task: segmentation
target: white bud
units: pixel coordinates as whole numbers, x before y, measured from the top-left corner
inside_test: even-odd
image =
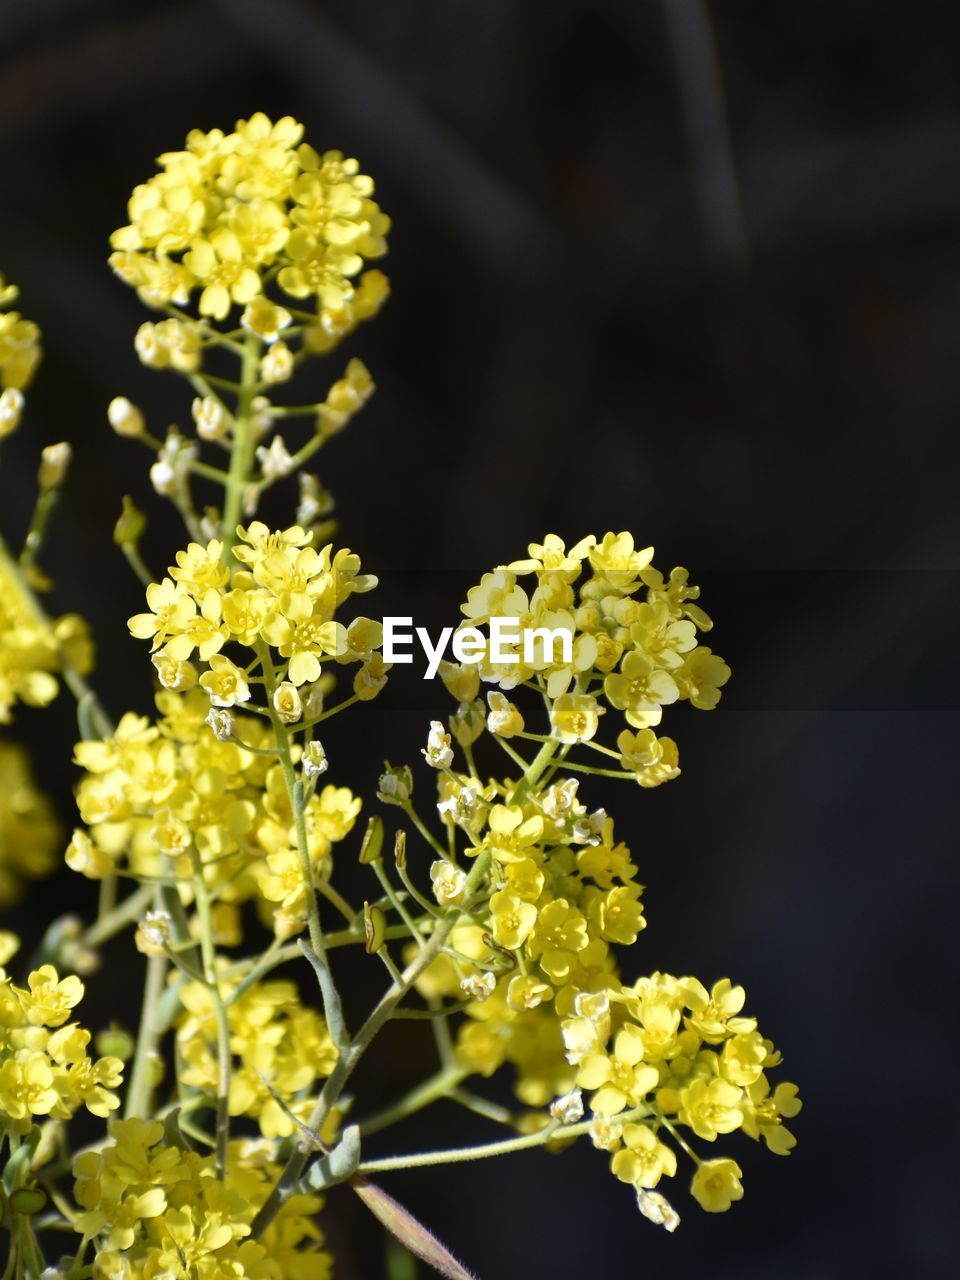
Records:
[[[573,825],[571,836],[572,843],[592,846],[602,843],[602,829],[607,817],[606,810],[598,809],[587,817],[579,818]]]
[[[262,396],[255,396],[251,404],[250,429],[254,439],[261,439],[270,432],[274,424],[270,411],[271,405],[269,398]]]
[[[578,816],[586,813],[585,807],[577,802],[578,779],[567,779],[549,787],[543,792],[540,802],[543,811],[552,821],[559,822],[571,816]]]
[[[680,1217],[663,1195],[654,1191],[637,1188],[637,1201],[638,1207],[643,1216],[654,1224],[663,1226],[667,1231],[672,1233],[680,1223]]]
[[[222,404],[211,396],[196,397],[192,403],[192,414],[199,438],[210,441],[222,439],[229,430],[228,416]]]
[[[321,743],[316,739],[309,742],[304,749],[301,761],[301,766],[304,776],[309,780],[317,778],[323,774],[328,769],[328,760],[324,749]]]
[[[465,997],[478,1003],[482,1003],[492,995],[496,988],[496,978],[493,973],[486,972],[471,975],[462,979],[460,983],[460,989]]]
[[[564,1125],[575,1123],[583,1118],[584,1112],[583,1097],[580,1089],[576,1088],[570,1092],[555,1099],[549,1107],[551,1117]]]
[[[205,719],[219,741],[231,741],[235,734],[235,718],[227,709],[212,707]]]
[[[15,388],[8,387],[0,395],[0,439],[10,435],[16,430],[20,422],[25,401],[24,397],[21,391]]]
[[[617,1150],[622,1142],[623,1125],[618,1120],[598,1115],[594,1115],[591,1120],[589,1134],[592,1143],[596,1149],[611,1152]]]
[[[437,769],[449,767],[453,761],[453,754],[450,735],[444,732],[442,724],[432,720],[428,737],[427,746],[422,752],[426,759],[428,764]]]
[[[273,344],[263,357],[260,364],[260,371],[262,379],[269,384],[276,384],[288,381],[292,375],[294,367],[294,359],[293,354],[285,342],[277,340]]]
[[[468,786],[462,786],[453,794],[444,800],[437,802],[437,809],[440,816],[444,819],[448,818],[456,824],[470,828],[478,817],[479,800],[476,790]]]
[[[274,437],[269,447],[259,446],[256,451],[257,458],[260,463],[264,478],[269,479],[276,479],[288,475],[293,468],[293,460],[282,438],[278,435]]]
[[[145,421],[141,410],[124,397],[116,397],[109,404],[107,414],[110,425],[118,435],[133,438],[140,436],[145,428]]]
[[[138,329],[134,342],[135,350],[139,358],[144,365],[157,369],[165,367],[169,361],[169,355],[166,347],[161,338],[156,325],[151,322],[146,322]]]
[[[139,924],[135,936],[135,945],[140,952],[148,956],[160,956],[166,953],[170,938],[172,922],[171,917],[166,911],[148,911]]]
[[[458,905],[462,900],[466,885],[467,877],[464,871],[445,860],[436,860],[431,864],[430,872],[434,896],[441,906]]]
[[[162,457],[150,466],[150,480],[156,492],[162,496],[167,496],[172,493],[177,481],[177,470],[168,459]]]

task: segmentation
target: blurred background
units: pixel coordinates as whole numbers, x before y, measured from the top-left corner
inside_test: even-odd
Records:
[[[361,419],[320,458],[348,543],[382,579],[376,610],[452,623],[467,585],[550,529],[568,538],[628,528],[657,546],[657,565],[688,564],[717,625],[710,641],[735,669],[717,713],[668,713],[664,727],[680,744],[683,778],[654,792],[602,793],[640,865],[650,921],[628,964],[737,980],[805,1098],[796,1152],[782,1160],[742,1138],[725,1145],[743,1167],[747,1197],[724,1216],[704,1216],[679,1185],[671,1195],[684,1220],[672,1238],[646,1222],[591,1148],[383,1179],[483,1280],[578,1276],[852,1277],[954,1275],[957,1136],[956,763],[957,420],[960,409],[960,8],[946,1],[810,0],[801,6],[742,0],[554,0],[549,6],[513,0],[222,0],[205,3],[35,0],[0,8],[0,265],[45,333],[46,359],[30,396],[28,424],[2,451],[0,523],[15,541],[29,518],[39,444],[72,439],[76,466],[45,560],[57,581],[52,608],[84,612],[100,642],[96,683],[110,711],[150,709],[150,670],[124,625],[143,593],[110,539],[124,491],[152,516],[147,559],[163,565],[181,541],[177,524],[147,486],[148,453],[110,435],[104,409],[116,393],[142,404],[156,432],[190,414],[183,384],[140,367],[131,344],[145,311],[105,265],[108,233],[125,221],[125,196],[191,128],[227,127],[255,110],[302,119],[312,143],[358,155],[395,223],[386,267],[395,291],[387,309],[319,371],[321,389],[354,353],[369,363],[380,389]],[[331,777],[371,796],[384,755],[412,761],[447,696],[408,666],[365,713],[332,722]],[[73,708],[64,696],[50,713],[21,712],[15,729],[36,748],[39,774],[71,826]],[[355,1196],[338,1190],[324,1218],[343,1280],[384,1275],[382,1238]],[[394,1097],[430,1068],[432,1049],[416,1023],[403,1023],[363,1085],[371,1102]],[[105,1022],[137,1007],[140,963],[122,940],[85,1005]],[[36,939],[53,909],[90,910],[94,891],[66,873],[21,906],[11,924]],[[423,1146],[483,1139],[485,1123],[438,1106],[415,1129]],[[391,1130],[376,1150],[407,1150],[417,1136]],[[360,1010],[381,980],[376,971],[349,995]]]

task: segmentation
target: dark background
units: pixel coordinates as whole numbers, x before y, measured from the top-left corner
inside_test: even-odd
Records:
[[[146,483],[147,453],[110,437],[103,409],[116,393],[143,404],[156,430],[189,414],[182,383],[139,367],[131,343],[144,309],[105,266],[107,234],[124,221],[125,195],[191,127],[225,126],[257,109],[303,119],[310,141],[357,154],[396,224],[386,265],[395,291],[387,310],[320,370],[318,388],[361,353],[380,384],[371,407],[320,461],[340,504],[341,535],[384,580],[374,612],[453,622],[465,586],[551,528],[568,538],[624,527],[657,544],[659,566],[690,565],[734,675],[716,715],[670,712],[664,725],[680,742],[683,779],[659,791],[604,794],[648,884],[649,927],[628,959],[628,977],[657,968],[739,980],[805,1098],[796,1153],[782,1160],[737,1137],[722,1144],[745,1168],[746,1199],[725,1216],[704,1216],[679,1184],[668,1189],[684,1219],[672,1238],[644,1221],[590,1148],[390,1178],[388,1182],[486,1280],[526,1276],[933,1277],[953,1273],[957,1184],[955,771],[957,522],[954,448],[960,397],[960,11],[954,3],[628,1],[236,0],[205,4],[36,1],[0,6],[0,264],[45,332],[46,357],[21,434],[3,448],[0,496],[3,531],[15,539],[28,518],[39,443],[69,437],[77,462],[46,562],[58,579],[54,607],[84,611],[100,639],[98,685],[111,711],[149,708],[149,667],[123,624],[143,596],[109,537],[122,492],[133,492],[155,518],[147,554],[165,564],[181,537]],[[412,760],[446,695],[406,668],[377,703],[329,731],[332,776],[370,794],[383,755]],[[382,1275],[382,1244],[356,1198],[339,1191],[326,1215],[342,1278]],[[65,697],[52,712],[17,716],[69,824],[71,709]],[[408,1022],[363,1085],[370,1099],[392,1097],[430,1068],[430,1046]],[[102,1021],[137,1006],[129,941],[121,942],[86,1000]],[[52,906],[90,909],[91,888],[66,875],[23,907],[16,925],[35,939]],[[482,1138],[488,1129],[440,1106],[423,1119],[429,1144]],[[424,1128],[377,1139],[377,1151],[407,1150]],[[352,995],[358,1007],[373,994],[374,973]]]

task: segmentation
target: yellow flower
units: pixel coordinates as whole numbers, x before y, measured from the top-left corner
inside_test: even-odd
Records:
[[[0,276],[0,390],[8,389],[21,391],[28,387],[42,356],[39,329],[34,323],[21,317],[19,313],[2,309],[10,302],[14,301],[17,291],[13,286],[5,287]]]
[[[681,1093],[681,1118],[699,1137],[713,1142],[717,1135],[729,1133],[740,1127],[743,1120],[743,1112],[741,1108],[742,1090],[718,1077],[708,1081],[702,1078],[694,1079]]]
[[[658,738],[652,729],[646,728],[633,733],[626,729],[617,737],[617,747],[621,754],[621,765],[626,771],[635,773],[639,785],[649,789],[679,776],[680,772],[678,765],[679,755],[676,743],[669,737]]]
[[[654,1188],[663,1176],[675,1176],[677,1164],[676,1156],[672,1149],[659,1141],[651,1128],[643,1124],[625,1124],[622,1130],[622,1139],[625,1146],[614,1154],[611,1163],[611,1170],[618,1179],[640,1188]]]
[[[56,1027],[67,1021],[71,1010],[82,999],[84,988],[80,979],[72,975],[60,980],[56,969],[51,965],[44,965],[28,975],[29,994],[24,993],[23,1000],[27,1021],[34,1026]]]
[[[780,1082],[772,1093],[767,1076],[761,1074],[757,1080],[747,1085],[742,1104],[744,1116],[743,1131],[750,1137],[764,1140],[768,1149],[775,1154],[786,1155],[796,1144],[795,1136],[782,1123],[783,1118],[792,1118],[800,1112],[802,1106],[796,1085],[789,1082]]]
[[[693,1177],[691,1185],[691,1192],[703,1209],[713,1213],[727,1211],[733,1202],[743,1198],[743,1188],[741,1183],[742,1171],[736,1162],[728,1158],[720,1158],[701,1163]]]
[[[250,692],[245,673],[228,659],[222,655],[215,655],[210,658],[210,669],[200,677],[200,685],[207,693],[213,705],[219,707],[231,707],[249,700]]]
[[[489,831],[486,841],[498,861],[505,863],[519,861],[528,855],[524,851],[535,846],[543,831],[543,818],[538,814],[524,820],[522,807],[497,804],[492,807],[489,814]]]
[[[635,549],[633,536],[628,532],[617,534],[609,532],[589,550],[589,560],[594,569],[614,584],[623,585],[631,581],[644,569],[649,565],[653,554],[653,547],[648,547],[639,551]]]
[[[677,700],[679,692],[676,682],[671,674],[655,666],[653,660],[637,650],[632,650],[623,658],[619,674],[609,674],[604,680],[604,693],[612,706],[625,712],[627,722],[637,729],[659,724],[662,717],[662,707]]]
[[[675,678],[683,697],[688,698],[692,706],[701,709],[714,709],[721,698],[720,690],[730,678],[731,671],[728,665],[708,648],[700,646],[688,654],[682,666],[675,672]]]
[[[617,1033],[612,1053],[595,1052],[586,1054],[580,1065],[576,1080],[580,1087],[596,1091],[591,1100],[591,1109],[604,1116],[617,1115],[627,1107],[636,1105],[657,1086],[660,1077],[657,1069],[644,1063],[643,1058],[644,1050],[642,1034],[638,1027],[628,1024]]]
[[[595,698],[584,694],[571,694],[565,693],[556,699],[551,709],[551,723],[553,727],[554,736],[562,743],[574,743],[588,741],[593,738],[597,731],[600,711]]]
[[[513,950],[520,946],[533,930],[537,920],[537,908],[509,891],[501,890],[491,896],[490,903],[493,937],[500,946]]]
[[[746,998],[743,986],[734,986],[729,979],[722,979],[715,983],[709,993],[697,979],[689,978],[684,981],[686,1003],[691,1011],[688,1023],[707,1043],[719,1043],[729,1035],[753,1031],[757,1025],[755,1019],[739,1017]]]

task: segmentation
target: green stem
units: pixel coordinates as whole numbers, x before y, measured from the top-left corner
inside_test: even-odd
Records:
[[[315,1133],[319,1132],[367,1048],[381,1029],[391,1018],[395,1009],[438,953],[460,917],[459,912],[453,911],[439,923],[432,936],[405,970],[399,983],[394,982],[368,1017],[349,1048],[340,1055],[315,1105],[308,1122],[308,1128]],[[295,1191],[313,1149],[301,1140],[294,1149],[270,1194],[253,1221],[252,1234],[254,1238],[262,1234],[284,1204]],[[490,856],[488,850],[478,856],[467,878],[465,893],[466,898],[475,890],[489,870]]]
[[[233,441],[229,470],[226,478],[222,530],[225,555],[229,555],[236,541],[236,529],[243,511],[244,496],[250,477],[255,443],[251,427],[252,403],[255,393],[259,364],[260,342],[255,334],[246,334],[243,346],[240,389],[237,399],[237,408],[233,423]]]
[[[216,1139],[216,1177],[222,1181],[225,1177],[230,1128],[229,1097],[232,1062],[231,1058],[229,1021],[218,979],[210,901],[201,863],[198,856],[195,860],[195,891],[201,934],[201,950],[205,983],[209,991],[214,1010],[217,1032],[217,1061],[218,1065]]]
[[[313,950],[322,961],[325,957],[325,947],[320,919],[313,868],[309,852],[305,820],[305,808],[302,784],[297,781],[291,754],[289,732],[274,708],[274,693],[278,684],[271,654],[266,642],[260,641],[256,647],[263,665],[267,707],[277,744],[281,769],[294,821],[301,872],[304,880],[310,941]]]
[[[159,1033],[154,1018],[154,1011],[163,994],[168,966],[168,961],[165,956],[148,956],[140,1024],[125,1108],[125,1118],[146,1118],[150,1108],[152,1058],[156,1051],[159,1040]]]

